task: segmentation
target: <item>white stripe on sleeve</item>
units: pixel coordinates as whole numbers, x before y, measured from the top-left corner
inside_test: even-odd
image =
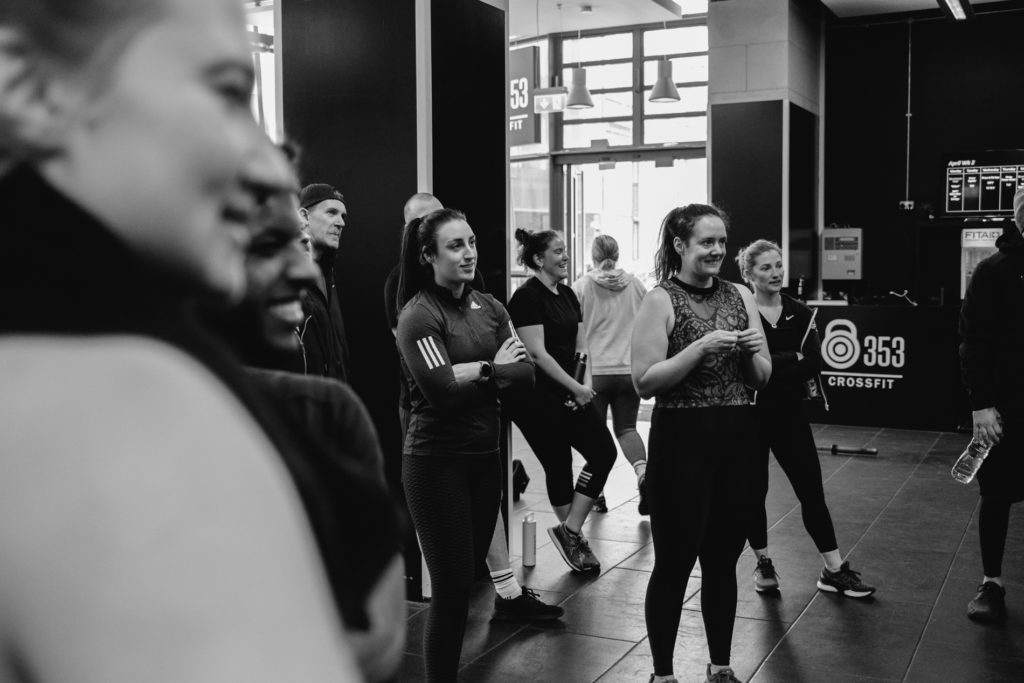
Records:
[[[424,339],[419,339],[416,343],[427,365],[428,369],[434,369],[436,366],[430,352],[429,352]]]
[[[438,367],[445,365],[444,357],[438,350],[435,341],[433,337],[429,337],[428,340],[430,346],[436,358],[438,363]]]
[[[445,365],[444,358],[437,349],[434,339],[430,337],[424,337],[416,342],[417,345],[429,369],[432,370]]]

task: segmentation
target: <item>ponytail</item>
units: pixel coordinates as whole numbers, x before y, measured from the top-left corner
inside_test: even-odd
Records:
[[[403,230],[401,254],[396,303],[398,312],[419,292],[433,281],[433,269],[423,256],[437,253],[436,234],[438,229],[448,222],[455,220],[465,221],[467,217],[460,211],[448,208],[442,208],[410,221]]]
[[[715,216],[722,220],[728,231],[729,223],[727,214],[716,206],[703,204],[691,204],[673,209],[663,218],[659,238],[659,247],[655,254],[655,276],[660,281],[664,281],[682,269],[681,255],[675,249],[673,240],[678,237],[685,245],[693,234],[696,221],[705,216]]]

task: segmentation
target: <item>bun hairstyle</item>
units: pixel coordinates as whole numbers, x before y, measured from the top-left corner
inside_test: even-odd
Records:
[[[685,206],[672,209],[665,217],[662,222],[659,238],[659,247],[655,254],[655,276],[660,281],[666,280],[681,270],[681,258],[674,248],[674,239],[678,237],[685,244],[693,234],[696,222],[701,218],[707,216],[715,216],[724,222],[727,231],[729,227],[728,216],[724,211],[713,205],[703,204],[690,204]]]
[[[517,227],[513,236],[520,245],[517,262],[534,271],[538,271],[540,267],[536,265],[535,257],[543,254],[548,248],[551,242],[560,238],[560,233],[553,230],[548,230],[532,232]]]
[[[774,251],[782,253],[780,246],[775,242],[763,239],[758,239],[740,250],[736,257],[736,262],[739,268],[742,278],[749,283],[751,282],[750,274],[753,269],[756,259],[762,254]]]
[[[601,234],[594,238],[592,246],[592,261],[596,269],[609,269],[614,268],[619,258],[619,247],[615,238],[610,235]]]
[[[402,248],[397,293],[397,310],[401,310],[405,304],[426,286],[433,282],[433,268],[424,256],[437,253],[436,233],[443,225],[456,220],[466,221],[466,216],[459,210],[448,208],[442,208],[410,221],[403,230]]]

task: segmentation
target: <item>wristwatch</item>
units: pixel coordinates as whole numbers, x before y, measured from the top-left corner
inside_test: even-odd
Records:
[[[486,382],[491,380],[494,373],[494,369],[492,363],[488,361],[481,361],[479,380],[481,382]]]

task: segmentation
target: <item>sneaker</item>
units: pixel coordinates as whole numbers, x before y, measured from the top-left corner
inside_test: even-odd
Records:
[[[836,573],[823,569],[817,582],[817,587],[821,590],[831,592],[838,592],[848,597],[855,598],[865,598],[873,594],[876,589],[860,581],[860,573],[850,569],[849,562],[844,562]]]
[[[643,516],[649,516],[649,506],[647,501],[646,480],[644,477],[639,483],[638,487],[639,491],[639,496],[638,513]]]
[[[568,530],[563,523],[547,529],[548,533],[558,551],[564,560],[574,571],[583,572],[593,568],[588,563],[588,554],[593,557],[588,544],[581,534],[576,534]]]
[[[1005,596],[1005,589],[994,582],[986,581],[979,586],[977,595],[968,605],[968,617],[973,620],[983,622],[1000,621],[1006,617]]]
[[[678,681],[673,675],[663,683],[678,683]],[[653,683],[657,675],[653,673],[650,676],[648,683]]]
[[[723,669],[712,675],[710,668],[710,664],[708,664],[706,671],[706,683],[742,683],[734,676],[734,671],[730,668]]]
[[[583,556],[583,565],[585,571],[595,570],[599,570],[601,566],[599,561],[592,551],[586,538],[581,533],[579,539],[579,543]]]
[[[608,513],[608,508],[605,496],[602,491],[594,501],[592,507],[593,511],[599,513]]]
[[[754,571],[754,587],[757,592],[776,591],[779,589],[779,582],[771,559],[766,556],[760,556],[757,561],[757,565]]]
[[[521,595],[511,599],[504,599],[499,595],[495,595],[493,618],[499,620],[522,621],[546,621],[559,619],[564,615],[564,609],[556,605],[549,605],[540,600],[538,594],[529,588],[523,587]]]

